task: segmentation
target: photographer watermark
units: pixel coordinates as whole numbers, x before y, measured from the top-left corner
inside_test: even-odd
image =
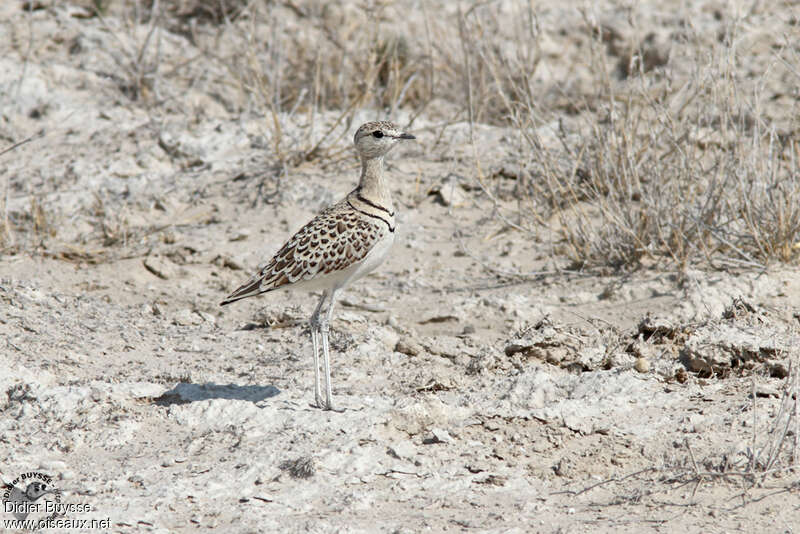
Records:
[[[83,514],[93,511],[89,503],[62,503],[62,493],[54,484],[51,476],[38,472],[27,472],[20,475],[4,488],[2,493],[3,525],[4,529],[38,530],[44,528],[59,528],[63,529],[78,528],[90,529],[94,528],[103,529],[110,529],[110,518],[99,520],[68,517],[68,514]]]

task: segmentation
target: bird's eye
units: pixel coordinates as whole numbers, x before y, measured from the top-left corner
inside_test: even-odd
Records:
[[[375,131],[372,133],[373,137],[377,138],[381,138],[385,135],[382,132],[378,130],[379,131]]]

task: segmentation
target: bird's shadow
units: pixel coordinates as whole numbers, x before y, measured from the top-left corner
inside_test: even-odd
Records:
[[[187,404],[192,402],[213,399],[242,400],[256,403],[280,394],[280,390],[274,386],[260,386],[252,385],[242,386],[234,384],[222,385],[212,383],[198,384],[181,382],[159,396],[153,399],[153,403],[160,406]]]

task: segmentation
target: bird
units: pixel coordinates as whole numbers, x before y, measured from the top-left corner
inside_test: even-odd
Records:
[[[358,186],[338,202],[325,209],[294,234],[262,268],[220,303],[224,305],[246,298],[281,289],[321,291],[321,296],[309,322],[315,370],[315,407],[325,410],[336,410],[333,405],[330,369],[329,330],[337,292],[371,272],[385,260],[395,239],[396,221],[389,185],[384,172],[384,156],[402,140],[415,140],[415,136],[404,132],[396,125],[385,120],[363,123],[354,134],[354,144],[361,161],[361,174]],[[325,396],[323,402],[319,359],[320,340],[325,378]]]

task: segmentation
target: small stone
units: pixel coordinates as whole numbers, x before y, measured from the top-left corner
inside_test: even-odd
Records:
[[[148,256],[143,260],[143,264],[146,269],[153,274],[158,277],[165,280],[169,279],[175,276],[176,272],[176,268],[175,265],[165,258],[157,256]]]
[[[413,443],[409,440],[404,440],[397,443],[390,445],[387,450],[388,454],[398,459],[407,460],[412,460],[417,454],[417,450]]]
[[[175,313],[172,320],[173,323],[180,326],[184,326],[197,325],[203,322],[203,318],[199,315],[195,313],[188,309],[182,309]]]
[[[66,470],[66,463],[60,460],[48,460],[40,463],[39,470],[46,473],[59,472]]]
[[[468,335],[473,334],[477,331],[473,325],[465,325],[462,331],[462,335]]]
[[[564,477],[571,478],[576,474],[576,468],[572,461],[567,457],[559,459],[558,463],[553,466],[553,470],[556,475],[560,477]]]
[[[419,355],[422,350],[422,346],[418,343],[412,339],[407,337],[403,337],[397,341],[394,350],[403,354],[410,356],[415,356]]]
[[[507,344],[504,350],[506,356],[512,356],[518,353],[524,353],[529,351],[534,348],[532,344],[528,342],[522,341],[514,341]]]
[[[467,198],[457,181],[448,179],[446,180],[431,192],[431,194],[435,194],[439,203],[445,206],[458,206],[464,203]]]
[[[650,363],[645,357],[640,357],[635,360],[634,367],[639,373],[648,373],[651,367]]]
[[[205,322],[212,324],[212,325],[216,323],[216,318],[212,315],[209,313],[201,311],[196,311],[195,313],[201,317]]]
[[[675,373],[675,379],[678,383],[682,384],[686,383],[688,379],[688,375],[685,369],[681,368],[679,368]]]
[[[504,486],[507,482],[507,477],[501,475],[489,474],[481,479],[475,480],[476,483],[483,484],[498,486]]]
[[[779,398],[780,394],[777,389],[770,385],[762,384],[756,387],[756,393],[755,391],[757,397],[768,398],[770,397]]]
[[[776,378],[783,379],[787,377],[789,373],[787,367],[780,363],[776,363],[771,366],[769,370],[769,374],[771,378]]]
[[[250,235],[250,229],[241,229],[234,232],[230,235],[229,240],[233,242],[238,241],[246,240]]]
[[[431,430],[431,435],[422,441],[425,444],[448,443],[452,443],[454,440],[445,429],[435,428]]]
[[[216,256],[209,262],[220,267],[228,268],[232,270],[244,270],[244,263],[241,258],[238,257],[236,258],[221,254]]]
[[[403,330],[399,322],[395,316],[390,314],[386,322],[387,325],[398,331],[402,331]]]
[[[687,360],[687,363],[690,371],[694,372],[699,373],[706,377],[713,375],[713,369],[711,365],[703,358],[694,356],[690,354]]]
[[[396,347],[399,341],[400,335],[394,330],[390,328],[373,328],[373,333],[376,338],[380,340],[383,345],[388,348],[392,348]]]
[[[224,257],[222,262],[223,266],[232,270],[243,270],[244,266],[241,260],[237,258],[229,257]]]
[[[651,359],[656,359],[660,354],[660,349],[651,343],[645,342],[638,339],[633,341],[627,349],[627,352],[638,358]]]
[[[565,414],[563,417],[564,426],[583,435],[589,435],[593,433],[593,422],[588,418],[583,417],[576,414]]]

